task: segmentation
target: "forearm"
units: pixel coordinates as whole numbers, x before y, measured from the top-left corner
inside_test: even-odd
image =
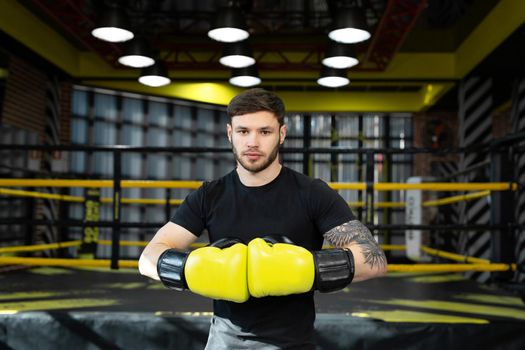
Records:
[[[160,280],[157,271],[157,262],[160,255],[166,250],[170,248],[168,245],[158,242],[154,243],[151,243],[145,248],[140,257],[139,262],[139,272],[143,275],[151,278],[158,281]]]
[[[354,256],[355,266],[354,282],[380,276],[386,273],[387,263],[385,255],[366,226],[357,220],[353,220],[336,227],[325,233],[324,237],[332,244],[337,247],[347,248],[351,250]]]
[[[172,248],[180,250],[185,250],[198,238],[185,228],[168,221],[163,227],[159,229],[155,235],[145,248],[140,257],[139,262],[139,272],[143,275],[159,281],[157,270],[157,262],[160,255],[166,250]]]

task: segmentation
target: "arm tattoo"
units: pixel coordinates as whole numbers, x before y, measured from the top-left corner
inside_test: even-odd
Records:
[[[376,242],[369,229],[358,220],[352,220],[330,230],[323,235],[325,239],[336,247],[341,247],[346,246],[352,243],[356,243],[360,248],[362,253],[365,258],[365,263],[370,265],[373,268],[384,268],[386,265],[386,257]]]

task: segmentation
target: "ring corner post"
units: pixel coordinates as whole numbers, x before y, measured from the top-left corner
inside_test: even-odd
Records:
[[[115,270],[119,269],[119,257],[120,253],[119,249],[120,243],[120,234],[121,224],[120,226],[121,218],[121,151],[117,149],[114,152],[114,171],[113,178],[114,176],[113,199],[113,216],[112,237],[111,260],[111,269]]]
[[[493,263],[501,263],[510,264],[514,263],[514,237],[510,223],[514,222],[513,196],[512,189],[505,191],[491,191],[490,220],[491,225],[499,227],[493,233],[491,239],[491,254]],[[493,148],[490,153],[491,167],[490,174],[491,182],[507,182],[512,181],[513,167],[509,156],[509,152],[503,149]],[[513,276],[513,271],[509,269],[508,271],[500,272],[492,272],[491,279],[495,282],[506,282],[511,280]]]

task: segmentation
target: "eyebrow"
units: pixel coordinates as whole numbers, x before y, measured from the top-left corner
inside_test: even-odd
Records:
[[[256,129],[260,131],[264,130],[268,131],[269,130],[274,130],[274,127],[270,126],[264,126]],[[249,129],[248,127],[244,126],[237,126],[236,125],[235,130],[244,130]]]

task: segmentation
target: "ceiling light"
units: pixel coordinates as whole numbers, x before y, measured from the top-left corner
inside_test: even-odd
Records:
[[[146,41],[142,38],[136,38],[128,43],[124,49],[122,56],[118,57],[118,62],[123,65],[135,68],[142,68],[147,67],[153,65],[155,61],[152,54],[150,49]]]
[[[339,10],[334,21],[333,28],[328,34],[331,39],[337,42],[345,43],[347,44],[360,42],[369,39],[371,35],[367,28],[365,13],[363,9],[357,8],[344,8]]]
[[[255,60],[253,56],[251,48],[247,40],[238,42],[225,44],[222,56],[218,61],[225,66],[233,68],[241,68],[249,66],[255,64]]]
[[[140,77],[138,79],[139,82],[145,85],[153,87],[158,87],[167,85],[171,83],[171,79],[169,78],[167,70],[165,66],[162,62],[157,62],[153,65],[142,69]]]
[[[239,8],[232,7],[221,8],[217,14],[215,23],[208,32],[208,36],[212,39],[217,41],[230,43],[244,40],[249,37],[245,20]]]
[[[111,42],[124,42],[132,39],[134,35],[130,28],[127,18],[120,7],[112,6],[105,9],[98,22],[97,23],[97,27],[92,30],[92,35],[101,40]]]
[[[355,51],[351,45],[334,42],[332,41],[322,61],[322,64],[328,67],[340,69],[346,69],[356,65],[359,63],[358,59],[354,57],[356,57]]]
[[[232,75],[229,80],[230,84],[241,87],[249,87],[257,85],[261,83],[261,79],[259,77],[257,69],[255,65],[250,66],[242,68],[236,68],[232,69]]]
[[[336,69],[334,68],[322,67],[320,78],[317,81],[318,84],[322,86],[333,88],[341,87],[349,84],[350,80],[347,78],[347,74],[346,70],[342,69]]]

